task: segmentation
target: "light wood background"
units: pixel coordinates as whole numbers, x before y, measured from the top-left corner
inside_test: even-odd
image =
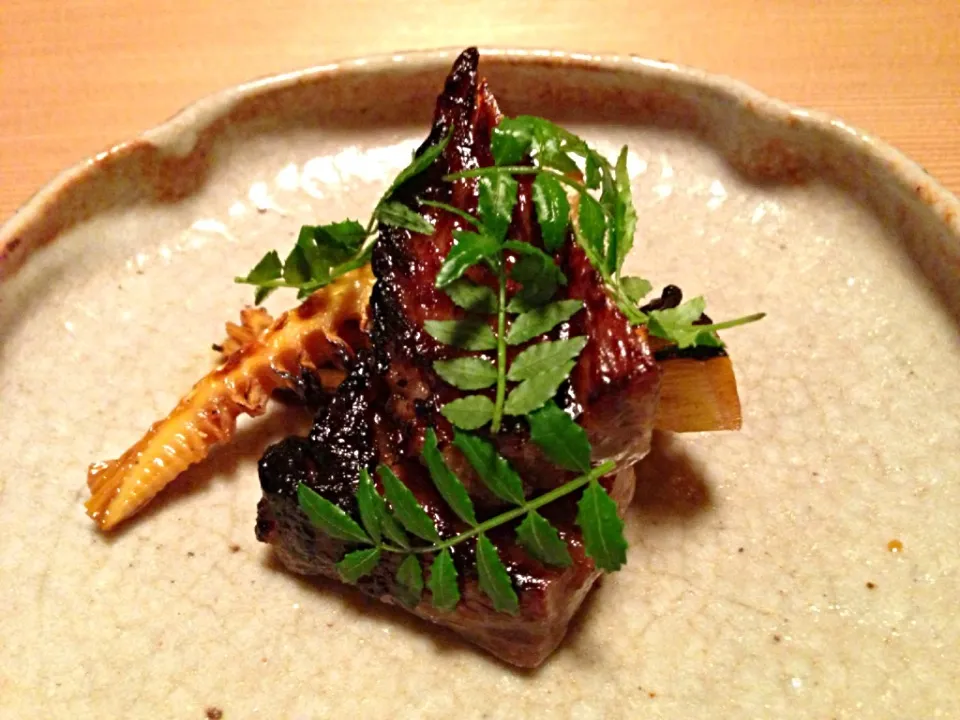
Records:
[[[406,49],[475,44],[631,53],[683,63],[738,77],[780,99],[834,113],[900,147],[956,193],[960,185],[960,0],[532,0],[352,0],[348,2],[277,0],[0,0],[0,219],[4,219],[59,170],[159,122],[202,95],[259,76],[358,55]]]

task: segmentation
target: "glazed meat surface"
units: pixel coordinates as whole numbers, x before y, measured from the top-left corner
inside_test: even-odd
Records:
[[[463,313],[434,282],[454,239],[454,230],[470,229],[455,214],[418,204],[421,199],[438,200],[475,215],[477,202],[477,180],[443,181],[446,174],[493,164],[490,135],[500,118],[499,108],[478,73],[478,53],[470,48],[458,58],[438,100],[433,127],[420,152],[450,136],[447,147],[429,169],[400,186],[396,198],[430,219],[436,230],[431,236],[382,225],[371,263],[377,280],[371,299],[371,349],[359,354],[346,378],[319,413],[308,438],[290,437],[267,450],[259,466],[263,497],[258,507],[257,538],[273,545],[282,563],[296,573],[337,577],[335,565],[353,547],[314,528],[297,504],[297,487],[302,482],[350,514],[356,514],[355,492],[360,471],[385,463],[408,486],[433,519],[441,536],[447,538],[467,529],[440,499],[420,458],[426,428],[435,429],[444,458],[468,489],[481,520],[499,512],[502,502],[489,493],[451,442],[454,431],[439,409],[463,394],[436,375],[432,362],[473,353],[438,343],[422,329],[426,320],[458,319]],[[633,495],[634,481],[631,465],[647,453],[658,399],[660,372],[642,332],[636,332],[605,292],[599,278],[571,236],[553,258],[568,280],[556,299],[582,299],[584,309],[537,341],[584,335],[589,339],[568,381],[558,391],[555,401],[587,429],[596,462],[613,459],[618,469],[602,482],[622,510]],[[510,664],[537,667],[561,641],[570,620],[599,574],[584,552],[575,520],[575,500],[568,498],[545,507],[544,513],[568,543],[573,562],[568,568],[548,567],[531,557],[516,543],[513,527],[503,525],[490,533],[521,602],[517,615],[496,612],[478,585],[472,545],[465,543],[451,548],[460,578],[462,600],[453,612],[437,611],[427,594],[411,612],[452,629]],[[490,438],[518,472],[528,496],[562,484],[576,475],[551,465],[530,440],[524,422],[507,420],[502,431]],[[519,176],[519,197],[507,236],[542,248],[527,176]],[[394,578],[400,558],[387,553],[376,569],[357,583],[360,591],[399,605]],[[496,288],[496,277],[483,267],[468,270],[470,280]],[[421,555],[426,576],[431,558]],[[512,280],[508,292],[520,289]]]

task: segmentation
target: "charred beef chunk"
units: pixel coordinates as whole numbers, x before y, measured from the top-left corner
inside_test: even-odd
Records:
[[[297,505],[296,487],[302,482],[349,513],[355,511],[354,493],[360,470],[386,463],[411,490],[446,538],[467,529],[440,499],[420,458],[426,428],[435,428],[444,457],[469,490],[481,520],[499,512],[501,503],[488,492],[452,443],[453,430],[439,410],[462,393],[439,378],[431,364],[436,360],[470,353],[435,342],[423,329],[425,319],[454,319],[464,315],[435,284],[436,275],[453,242],[453,230],[465,229],[465,221],[446,211],[418,206],[417,199],[429,198],[474,214],[477,202],[476,180],[442,181],[444,174],[493,164],[489,138],[501,115],[477,69],[478,52],[470,48],[457,59],[437,104],[433,127],[420,152],[451,135],[448,144],[436,163],[400,188],[396,197],[431,219],[436,228],[433,236],[382,225],[371,263],[378,281],[371,296],[372,350],[361,355],[318,418],[308,438],[289,438],[268,449],[259,465],[263,497],[258,507],[257,538],[274,546],[281,561],[294,572],[338,577],[334,565],[352,547],[315,529]],[[589,339],[569,380],[559,390],[556,401],[585,427],[594,449],[594,461],[616,460],[618,470],[602,482],[622,510],[633,496],[634,480],[631,465],[647,452],[659,393],[660,373],[643,333],[637,333],[604,291],[599,277],[571,237],[553,258],[569,280],[556,299],[582,299],[585,309],[544,337],[552,339],[584,335]],[[428,595],[410,612],[452,629],[507,662],[524,667],[538,666],[563,639],[568,623],[599,574],[583,551],[573,497],[543,508],[544,512],[568,543],[574,564],[566,568],[544,566],[516,543],[513,527],[501,526],[489,534],[511,576],[520,604],[517,615],[496,612],[479,588],[472,547],[468,542],[452,548],[460,579],[462,599],[453,612],[434,609]],[[491,439],[522,477],[527,495],[560,485],[575,475],[551,465],[530,441],[525,424],[517,420]],[[508,237],[542,247],[534,214],[529,178],[519,178],[520,192]],[[387,553],[375,571],[358,582],[359,589],[386,602],[400,603],[395,577],[399,557]],[[496,287],[496,278],[484,268],[474,267],[467,274],[474,282]],[[426,578],[431,557],[421,555]]]

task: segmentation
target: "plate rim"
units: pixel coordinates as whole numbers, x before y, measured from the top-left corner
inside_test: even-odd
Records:
[[[889,143],[826,112],[794,105],[769,95],[736,78],[677,63],[630,54],[588,53],[562,50],[480,47],[481,58],[507,65],[547,66],[553,69],[567,67],[657,78],[675,86],[710,90],[769,121],[777,122],[821,137],[871,159],[880,161],[891,179],[907,191],[918,194],[925,203],[935,210],[949,233],[960,243],[960,200],[923,167]],[[34,248],[25,249],[26,256],[17,252],[21,236],[29,234],[33,225],[58,210],[58,204],[74,187],[83,184],[110,163],[133,150],[147,146],[180,156],[189,153],[201,132],[212,123],[215,117],[239,102],[267,93],[311,82],[324,76],[349,73],[378,74],[398,65],[420,70],[436,69],[442,75],[462,47],[428,49],[364,55],[265,76],[215,91],[191,102],[165,120],[57,173],[0,225],[0,281],[14,273]],[[53,237],[68,229],[69,225],[54,232]]]

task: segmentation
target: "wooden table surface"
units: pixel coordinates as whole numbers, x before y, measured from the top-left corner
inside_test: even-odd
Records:
[[[899,147],[955,192],[960,192],[960,4],[955,0],[653,0],[491,0],[310,2],[306,0],[165,0],[0,0],[0,220],[4,219],[58,171],[163,120],[188,103],[208,93],[256,77],[358,55],[398,50],[474,44],[630,53],[687,64],[736,77],[788,102],[831,112]]]

